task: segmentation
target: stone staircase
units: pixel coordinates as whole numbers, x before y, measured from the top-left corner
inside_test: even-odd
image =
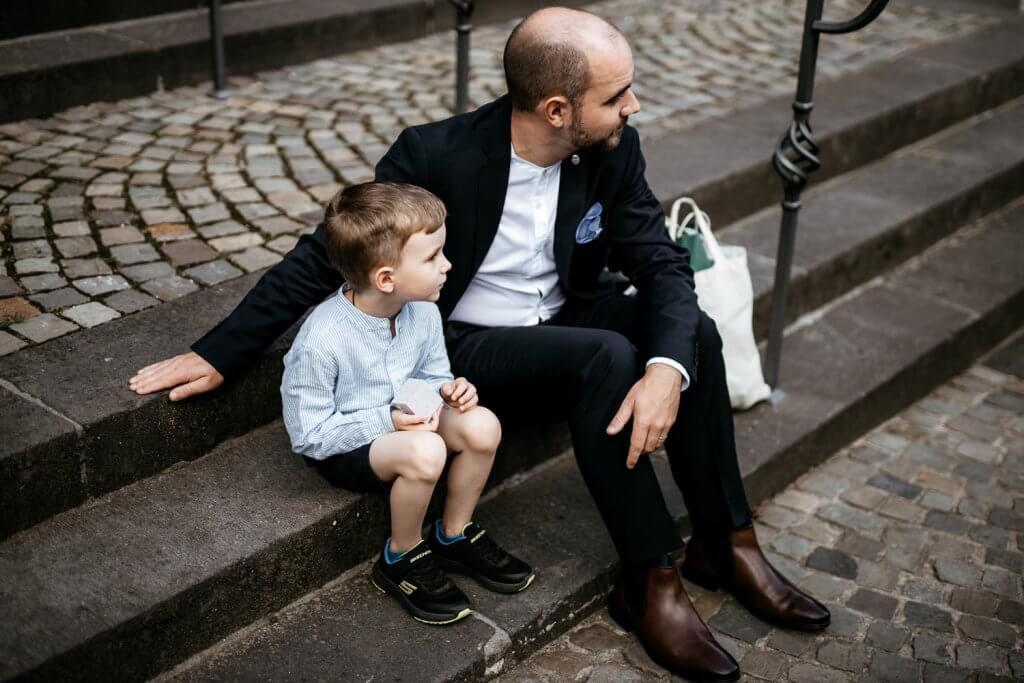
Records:
[[[136,367],[179,351],[226,313],[255,281],[255,274],[151,310],[0,359],[0,404],[6,436],[0,445],[0,539],[0,680],[298,680],[476,680],[498,674],[554,638],[601,605],[617,565],[614,553],[574,466],[564,426],[510,426],[477,519],[537,568],[538,581],[521,595],[499,597],[461,580],[476,608],[475,617],[449,629],[428,628],[408,619],[366,581],[366,570],[388,526],[385,499],[333,490],[291,454],[279,416],[277,385],[288,334],[245,377],[212,396],[180,404],[129,394],[125,381]],[[804,195],[782,371],[782,397],[735,417],[741,464],[752,503],[763,499],[967,365],[1024,323],[1024,47],[1019,19],[966,41],[929,48],[818,88],[814,121],[824,163],[819,183]],[[710,211],[723,242],[746,245],[754,278],[759,338],[765,330],[778,222],[778,185],[766,162],[777,135],[788,124],[789,102],[783,98],[647,144],[648,178],[663,201],[691,193]],[[671,485],[665,496],[684,530],[687,511]],[[663,454],[654,456],[662,481],[671,482]]]

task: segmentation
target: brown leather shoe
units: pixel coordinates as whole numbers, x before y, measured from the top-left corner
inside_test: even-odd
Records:
[[[726,543],[712,544],[696,534],[689,540],[681,572],[685,578],[709,590],[723,588],[729,592],[754,615],[765,621],[782,627],[806,631],[822,630],[830,624],[830,612],[823,604],[801,591],[775,569],[764,556],[757,541],[754,529],[750,526],[730,531]]]
[[[688,598],[675,566],[643,568],[645,576],[623,572],[617,581],[610,597],[609,610],[613,619],[626,631],[634,631],[651,659],[672,673],[692,680],[709,681],[736,681],[741,673],[734,658],[718,644]],[[631,590],[626,586],[628,582],[637,589]]]

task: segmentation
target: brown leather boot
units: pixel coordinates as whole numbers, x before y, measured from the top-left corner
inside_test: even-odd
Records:
[[[696,534],[689,540],[681,572],[685,578],[709,590],[723,588],[729,592],[755,616],[774,625],[805,631],[822,630],[830,624],[830,612],[823,604],[799,590],[770,564],[761,551],[753,527],[749,526],[729,532],[727,542],[712,544]]]
[[[672,673],[692,680],[709,681],[736,681],[741,673],[734,658],[718,644],[688,598],[675,566],[655,567],[623,571],[617,581],[610,597],[609,610],[613,619],[626,631],[634,631],[651,659]],[[639,589],[627,590],[627,582]],[[635,574],[629,572],[644,572],[646,576]]]

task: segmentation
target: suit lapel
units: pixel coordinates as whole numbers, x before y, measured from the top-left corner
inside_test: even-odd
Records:
[[[554,235],[554,250],[556,265],[562,284],[568,289],[570,267],[577,223],[583,215],[586,196],[586,175],[583,168],[584,164],[575,165],[571,163],[570,159],[563,160],[560,170],[560,181]]]
[[[511,104],[507,97],[499,101],[501,105],[489,125],[481,126],[481,147],[483,154],[483,160],[477,171],[476,223],[474,231],[474,242],[472,270],[474,274],[482,263],[495,237],[503,211],[507,191],[511,158]]]

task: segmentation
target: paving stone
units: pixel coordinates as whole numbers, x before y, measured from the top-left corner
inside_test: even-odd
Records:
[[[907,629],[887,623],[877,622],[873,622],[869,627],[866,636],[867,642],[876,647],[889,652],[898,652],[911,634]]]
[[[940,558],[935,561],[934,566],[937,578],[941,581],[954,584],[968,588],[974,588],[979,585],[983,572],[976,566],[969,563],[947,558]]]
[[[111,255],[121,266],[158,260],[160,256],[154,248],[148,244],[143,243],[141,244],[131,244],[121,245],[110,248]]]
[[[927,683],[969,683],[975,679],[970,673],[956,670],[947,666],[933,663],[925,663],[923,671],[923,680]]]
[[[198,286],[190,280],[175,275],[171,275],[146,281],[141,284],[141,288],[152,295],[163,301],[170,301],[191,293],[197,290]]]
[[[777,680],[787,669],[788,663],[785,657],[774,652],[762,650],[753,650],[743,657],[741,666],[744,673],[768,680]]]
[[[54,245],[62,256],[66,258],[72,258],[90,255],[97,251],[97,247],[95,241],[90,237],[82,236],[80,237],[72,237],[57,239],[54,241]]]
[[[99,230],[101,242],[108,247],[124,244],[138,243],[144,241],[144,236],[139,230],[131,226],[125,226],[103,229]]]
[[[569,639],[574,645],[591,651],[598,652],[617,649],[623,645],[624,637],[602,624],[598,623],[578,630],[569,635]]]
[[[883,472],[875,475],[870,478],[867,483],[872,486],[912,501],[921,493],[921,487],[899,479]]]
[[[1017,552],[994,548],[986,548],[985,561],[986,564],[996,565],[1019,575],[1024,573],[1024,554]]]
[[[813,634],[802,633],[795,631],[776,629],[771,632],[765,644],[771,648],[786,653],[795,657],[800,657],[810,651],[815,642],[815,638]]]
[[[994,473],[992,466],[978,462],[964,460],[957,464],[953,471],[956,474],[980,482],[987,482],[991,480]]]
[[[79,237],[91,235],[90,227],[86,221],[81,221],[74,220],[56,223],[52,227],[53,232],[59,237]]]
[[[856,557],[872,560],[877,559],[885,548],[883,544],[879,542],[852,531],[848,531],[843,534],[838,543],[836,549]]]
[[[243,275],[242,271],[236,268],[226,261],[218,260],[202,264],[184,271],[184,275],[207,286],[213,285]]]
[[[114,319],[120,317],[120,313],[98,302],[91,302],[75,306],[63,311],[62,315],[72,320],[79,325],[83,327],[94,327]]]
[[[949,420],[945,426],[950,429],[959,431],[969,436],[985,442],[993,442],[999,435],[999,431],[992,426],[973,418],[962,415]]]
[[[36,294],[30,297],[33,302],[41,306],[48,311],[55,311],[86,302],[88,299],[76,290],[68,287],[52,291]]]
[[[5,324],[11,321],[23,321],[39,315],[40,311],[35,307],[26,299],[22,297],[12,297],[8,298],[0,299],[0,324]]]
[[[963,535],[969,533],[974,525],[964,519],[954,515],[935,510],[931,510],[925,515],[924,524],[929,527],[954,534]]]
[[[990,593],[962,588],[957,588],[952,591],[950,598],[950,606],[960,612],[982,616],[993,616],[996,612],[999,601],[998,597]]]
[[[874,510],[887,499],[887,494],[879,489],[866,487],[861,487],[844,492],[840,497],[842,501],[854,506],[870,510]]]
[[[847,607],[884,621],[890,620],[898,607],[898,600],[889,596],[874,591],[861,589],[856,592],[846,603]]]
[[[920,665],[913,660],[895,655],[887,652],[876,652],[873,657],[868,671],[877,681],[896,683],[904,683],[908,681],[917,681],[920,676]]]
[[[1020,591],[1019,587],[1021,580],[1020,576],[999,568],[989,567],[985,569],[982,580],[982,586],[987,590],[996,594],[1011,598],[1016,598],[1020,596]]]
[[[264,218],[253,221],[253,224],[262,231],[272,236],[289,233],[295,233],[306,227],[302,224],[284,216],[274,216],[276,217]]]
[[[771,631],[771,627],[757,619],[751,619],[747,611],[734,602],[729,601],[712,617],[707,621],[708,625],[715,629],[746,643],[753,643],[766,635]]]
[[[119,275],[101,275],[101,276],[79,279],[73,282],[74,287],[86,294],[93,296],[98,296],[127,288],[129,285],[127,281]]]
[[[1019,679],[1024,677],[1024,652],[1018,651],[1009,653],[1009,663],[1013,675]]]
[[[852,679],[848,674],[831,668],[816,664],[807,662],[799,662],[791,666],[789,673],[789,680],[793,683],[846,683]]]
[[[947,640],[926,633],[922,633],[914,636],[912,648],[915,659],[943,664],[950,662],[951,658],[950,652],[947,649]]]
[[[10,329],[36,343],[41,343],[68,333],[79,328],[75,324],[49,313],[44,313],[23,322],[10,325]]]
[[[98,225],[106,227],[120,227],[129,225],[133,222],[134,215],[125,211],[115,210],[101,210],[93,213],[93,219]]]
[[[843,578],[852,580],[857,578],[857,562],[853,558],[846,554],[830,548],[818,547],[812,552],[807,561],[807,566]]]
[[[129,279],[137,283],[175,274],[174,270],[169,264],[162,262],[147,263],[140,265],[122,267],[119,272]]]
[[[0,331],[0,356],[7,355],[25,347],[28,343],[4,331]]]
[[[846,643],[838,641],[827,641],[818,648],[816,658],[822,663],[835,668],[857,673],[861,672],[868,662],[868,650],[862,643]],[[743,664],[746,670],[746,657]]]
[[[962,455],[979,461],[986,464],[993,464],[999,461],[1001,457],[1000,450],[988,443],[973,441],[966,441],[958,447],[957,452]]]
[[[28,241],[13,242],[12,247],[13,255],[15,259],[29,259],[44,258],[52,256],[52,250],[49,243],[45,240],[30,240]]]
[[[57,272],[58,268],[51,258],[25,258],[15,262],[15,272],[19,274],[28,274],[50,272]]]
[[[123,314],[130,314],[153,306],[159,304],[158,300],[148,295],[133,289],[127,289],[116,293],[104,299],[103,303],[108,306]]]
[[[958,620],[957,625],[960,631],[964,636],[1008,648],[1012,648],[1016,641],[1018,631],[1014,627],[992,619],[971,615],[964,615]]]
[[[147,234],[158,242],[165,242],[176,241],[195,238],[196,234],[185,224],[169,224],[157,224],[147,229]]]
[[[200,240],[188,240],[184,241],[171,243],[161,247],[164,254],[174,266],[182,266],[205,262],[217,257],[217,252],[212,249]]]
[[[282,259],[280,255],[260,247],[253,247],[242,252],[238,252],[231,254],[232,261],[247,272],[251,272],[274,265]]]
[[[282,255],[285,254],[293,249],[297,243],[298,238],[293,235],[281,235],[266,243],[266,247],[271,250]]]
[[[188,209],[188,213],[193,222],[197,225],[222,221],[230,219],[230,215],[226,207],[221,203],[215,203],[205,206],[192,208]],[[180,221],[162,221],[165,222],[182,222]]]
[[[143,221],[149,226],[166,223],[182,223],[186,221],[186,216],[177,209],[171,208],[169,209],[157,209],[143,210],[141,214]]]
[[[910,601],[905,604],[903,610],[906,623],[913,627],[927,628],[941,632],[953,632],[952,620],[949,613],[932,605]]]
[[[105,262],[98,258],[81,258],[61,261],[61,267],[67,277],[75,279],[76,278],[85,277],[110,273],[111,269]]]
[[[998,611],[996,615],[1000,621],[1013,624],[1019,626],[1024,626],[1024,603],[1013,600],[1002,600],[999,605]]]
[[[947,512],[952,511],[955,506],[955,500],[950,496],[940,492],[929,490],[924,493],[919,502],[922,507]]]
[[[868,512],[851,507],[842,503],[829,503],[819,508],[816,513],[818,517],[845,527],[861,531],[879,531],[884,525],[878,516]]]
[[[67,284],[67,280],[56,273],[44,273],[46,274],[26,276],[20,279],[21,284],[28,292],[39,292],[61,288]]]
[[[902,594],[913,600],[935,604],[941,603],[944,597],[944,593],[941,586],[925,581],[911,579],[907,581],[902,588]]]
[[[1020,532],[1024,532],[1024,514],[1017,513],[1006,509],[997,507],[992,510],[989,517],[989,521],[993,524],[1004,529]]]
[[[1006,668],[1006,657],[1003,652],[995,648],[974,646],[967,644],[959,644],[956,648],[956,660],[959,668],[975,671],[982,671],[997,674],[1002,673]]]
[[[643,675],[635,669],[619,664],[598,664],[591,672],[587,679],[588,683],[628,683],[639,682],[643,680]]]
[[[844,607],[837,605],[828,605],[831,615],[831,623],[828,629],[828,633],[834,636],[851,638],[859,635],[867,622],[862,616]]]
[[[234,235],[213,239],[209,241],[209,245],[221,253],[237,251],[243,250],[252,247],[262,245],[264,241],[262,237],[255,233],[244,233],[242,234]]]

